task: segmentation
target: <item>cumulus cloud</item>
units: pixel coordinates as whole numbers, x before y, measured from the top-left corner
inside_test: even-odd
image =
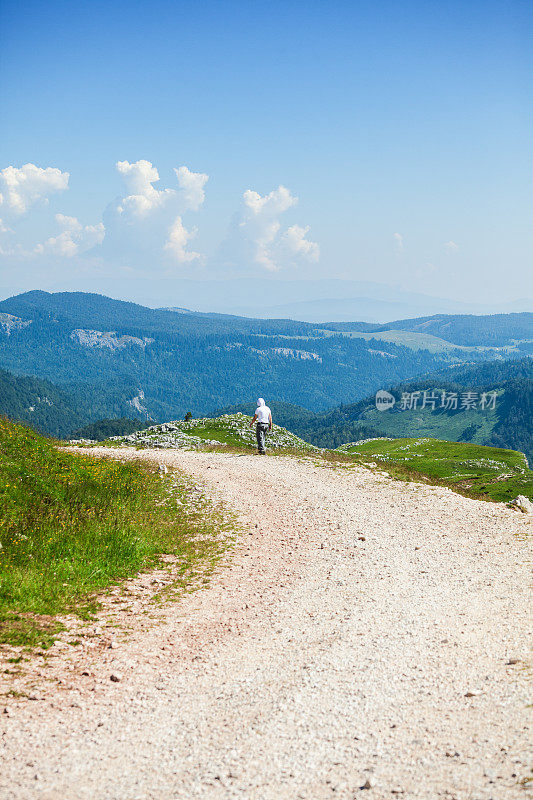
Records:
[[[318,244],[304,239],[309,229],[295,225],[283,231],[279,217],[298,203],[298,198],[292,195],[286,187],[280,185],[278,188],[263,196],[252,190],[245,191],[243,195],[243,206],[238,223],[233,232],[233,242],[230,242],[230,249],[237,253],[237,258],[245,263],[250,261],[269,271],[277,271],[288,261],[303,259],[317,261],[319,254]]]
[[[199,210],[205,199],[204,187],[208,180],[208,175],[194,172],[184,165],[174,169],[178,187],[159,189],[154,186],[160,179],[158,169],[148,160],[140,160],[136,162],[118,161],[115,167],[124,180],[127,194],[108,206],[104,214],[106,232],[103,249],[112,255],[118,255],[132,263],[137,262],[146,264],[148,257],[153,261],[164,256],[181,264],[203,259],[200,253],[185,250],[187,242],[196,234],[196,230],[188,231],[183,224],[182,214]]]
[[[292,196],[289,190],[285,187],[281,185],[277,189],[262,197],[259,193],[251,190],[245,191],[243,195],[244,204],[256,218],[271,218],[280,214],[297,204],[298,198]]]
[[[190,171],[185,165],[174,169],[181,192],[181,197],[183,202],[188,210],[198,211],[205,199],[204,187],[209,177],[206,173],[197,173]]]
[[[63,230],[57,236],[51,237],[43,243],[36,246],[33,251],[35,255],[48,254],[66,258],[71,258],[86,252],[102,242],[105,234],[104,224],[83,226],[77,218],[61,214],[57,214],[54,219]]]
[[[160,180],[158,171],[151,163],[145,160],[140,160],[134,163],[126,161],[119,161],[116,165],[117,170],[122,176],[127,189],[130,193],[121,199],[117,206],[118,213],[128,222],[133,223],[136,219],[145,217],[151,212],[163,206],[168,199],[175,196],[176,192],[172,189],[158,190],[152,185]]]
[[[446,253],[451,254],[456,253],[459,249],[459,245],[455,243],[456,242],[450,240],[444,244],[444,249]]]
[[[296,225],[289,227],[284,235],[286,243],[290,251],[298,255],[302,255],[312,261],[319,261],[319,245],[305,238],[310,229],[309,226],[303,227]]]
[[[51,167],[41,168],[29,162],[20,168],[9,166],[0,171],[0,206],[15,215],[25,214],[31,206],[40,201],[46,203],[50,195],[68,189],[69,173]]]
[[[193,229],[189,232],[184,226],[179,215],[172,225],[169,231],[168,239],[163,248],[171,254],[178,263],[186,263],[194,261],[198,259],[202,260],[203,256],[199,253],[186,250],[187,242],[196,236],[197,229]]]
[[[404,247],[404,239],[403,235],[397,232],[392,235],[393,236],[395,240],[395,244],[397,252],[402,252]]]

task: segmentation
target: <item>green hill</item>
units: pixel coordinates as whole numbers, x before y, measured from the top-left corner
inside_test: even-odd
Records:
[[[117,446],[133,446],[141,448],[180,449],[197,449],[222,446],[256,449],[255,431],[250,427],[251,417],[240,413],[234,413],[212,418],[202,418],[185,421],[178,420],[152,426],[144,430],[126,436],[112,437],[110,442]],[[267,435],[267,449],[289,448],[304,451],[314,450],[314,447],[279,425],[274,425],[272,432]]]
[[[442,341],[460,346],[489,347],[501,347],[523,343],[526,351],[530,353],[533,340],[533,314],[529,312],[487,315],[456,315],[442,314],[426,317],[393,321],[383,325],[368,326],[368,324],[354,323],[324,323],[318,327],[341,331],[364,331],[368,333],[395,332],[402,331],[434,337]]]
[[[523,454],[516,451],[464,443],[447,442],[428,438],[401,438],[392,440],[379,439],[344,445],[338,450],[371,461],[376,460],[390,468],[396,467],[425,476],[438,483],[442,483],[460,491],[502,502],[508,502],[521,494],[533,499],[533,475]]]

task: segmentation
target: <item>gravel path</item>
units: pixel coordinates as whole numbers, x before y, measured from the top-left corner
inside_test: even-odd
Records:
[[[138,628],[116,648],[102,651],[86,676],[76,675],[69,686],[44,692],[38,702],[14,702],[2,716],[0,787],[1,800],[227,800],[405,799],[508,800],[527,797],[522,780],[528,777],[528,628],[531,518],[501,506],[467,499],[445,489],[400,482],[362,468],[325,467],[307,459],[188,452],[124,450],[115,454],[155,459],[186,471],[207,487],[207,492],[239,510],[245,531],[228,567],[218,571],[209,587],[167,607],[158,626]],[[112,672],[122,679],[110,682]]]

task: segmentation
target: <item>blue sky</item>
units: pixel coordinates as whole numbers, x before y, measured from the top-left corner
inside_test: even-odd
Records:
[[[338,278],[377,281],[442,297],[493,302],[533,295],[531,245],[531,60],[532,6],[525,2],[215,2],[4,2],[2,6],[2,140],[0,169],[4,168],[1,288],[2,296],[32,288],[71,288],[96,290],[141,301],[148,281],[166,302],[181,278],[270,277],[274,279]],[[60,172],[19,171],[26,163]],[[188,169],[177,178],[174,168]]]

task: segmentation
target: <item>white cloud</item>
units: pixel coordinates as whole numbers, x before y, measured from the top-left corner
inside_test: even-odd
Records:
[[[396,232],[396,233],[393,234],[395,240],[395,244],[397,252],[402,252],[404,247],[404,238],[402,234]]]
[[[188,241],[196,236],[197,230],[193,229],[189,232],[184,226],[179,215],[170,228],[168,234],[168,239],[163,248],[179,263],[188,263],[202,258],[202,254],[192,251],[187,251],[186,246]]]
[[[197,211],[203,203],[205,198],[204,187],[209,177],[206,173],[195,173],[190,171],[185,165],[174,169],[181,192],[181,198],[186,206],[186,210]]]
[[[459,249],[459,245],[455,243],[456,242],[450,240],[444,244],[444,248],[445,250],[448,254],[452,254],[458,251]]]
[[[306,257],[310,260],[315,261],[319,261],[319,245],[305,238],[310,229],[309,226],[303,227],[296,225],[289,227],[284,235],[285,240],[290,251],[296,254]]]
[[[233,258],[237,252],[238,259],[244,263],[252,262],[269,271],[277,271],[285,264],[296,259],[317,260],[319,253],[318,244],[304,239],[309,229],[295,225],[282,232],[282,226],[279,217],[298,203],[298,198],[292,195],[286,187],[281,186],[264,196],[253,190],[246,190],[243,195],[243,206],[239,221],[233,231],[233,241],[228,244]]]
[[[257,217],[262,217],[267,218],[277,216],[287,210],[292,206],[297,204],[298,198],[292,196],[286,187],[280,185],[279,187],[263,197],[256,192],[251,190],[245,191],[243,197],[245,206]]]
[[[183,214],[192,211],[198,211],[205,199],[204,187],[208,180],[208,175],[191,171],[187,166],[181,166],[174,169],[178,188],[157,189],[154,185],[160,181],[158,169],[148,160],[140,160],[136,162],[120,161],[115,166],[125,182],[127,194],[108,206],[104,213],[105,230],[104,250],[110,256],[126,259],[129,265],[136,263],[140,265],[155,264],[164,257],[183,264],[202,258],[199,253],[187,252],[186,244],[197,232],[185,229],[182,219]]]
[[[176,193],[173,189],[159,190],[154,188],[153,183],[160,181],[157,169],[149,162],[145,160],[140,160],[134,163],[123,161],[117,162],[116,167],[123,178],[127,189],[130,193],[121,199],[117,207],[118,214],[123,216],[126,221],[132,223],[139,218],[143,218],[156,209],[162,207],[169,198],[174,197]]]
[[[48,202],[49,195],[68,189],[69,173],[52,167],[44,168],[28,163],[19,168],[8,166],[0,171],[0,206],[16,215],[21,215],[27,212],[32,205],[39,201]]]
[[[78,231],[82,229],[82,225],[77,218],[58,213],[55,217],[56,222],[63,228],[66,230]]]
[[[43,243],[36,246],[33,251],[35,255],[50,254],[66,258],[70,258],[86,252],[102,242],[105,234],[104,224],[83,226],[77,218],[60,214],[56,214],[55,219],[63,231],[55,237],[51,237]]]
[[[127,221],[132,222],[147,216],[151,213],[171,205],[181,213],[190,210],[197,211],[203,203],[205,198],[204,187],[208,179],[208,174],[191,172],[185,165],[174,169],[180,190],[170,188],[159,190],[152,185],[160,180],[158,170],[148,160],[140,160],[133,163],[126,161],[119,161],[116,165],[118,172],[122,175],[127,189],[130,193],[121,199],[117,206],[117,210]]]

